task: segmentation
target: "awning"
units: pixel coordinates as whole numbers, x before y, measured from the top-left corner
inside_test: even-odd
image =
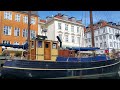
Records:
[[[70,50],[74,50],[79,51],[94,51],[99,49],[101,48],[95,47],[71,47],[73,48],[66,47]]]

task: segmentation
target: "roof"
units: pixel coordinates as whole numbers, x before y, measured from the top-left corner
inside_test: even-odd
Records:
[[[110,25],[109,22],[102,20],[100,20],[100,21],[94,24],[93,25],[93,30],[98,30],[96,29],[102,28],[108,26],[112,28],[120,29],[120,28],[119,28],[116,26]],[[88,28],[86,28],[85,32],[90,32],[90,26],[89,24]]]
[[[40,22],[45,23],[46,23],[46,20],[42,20],[41,18]]]

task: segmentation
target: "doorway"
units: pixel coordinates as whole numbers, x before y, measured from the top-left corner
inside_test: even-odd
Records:
[[[50,42],[45,42],[44,45],[44,59],[47,60],[51,60],[51,46]]]

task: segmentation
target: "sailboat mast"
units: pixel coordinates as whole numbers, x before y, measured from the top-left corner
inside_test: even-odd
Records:
[[[92,47],[95,47],[94,42],[94,35],[93,24],[93,20],[92,11],[90,11],[90,23],[91,35],[92,43]]]
[[[30,52],[30,28],[31,16],[31,11],[28,11],[28,60],[30,60],[31,53]]]

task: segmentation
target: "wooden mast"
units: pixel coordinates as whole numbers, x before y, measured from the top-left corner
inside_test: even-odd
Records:
[[[31,54],[30,51],[31,53],[30,46],[30,27],[31,23],[30,25],[31,19],[31,11],[28,11],[28,58],[26,59],[30,60],[31,58]]]
[[[92,41],[91,39],[92,43],[92,47],[95,47],[94,40],[94,35],[93,22],[93,18],[92,11],[90,11],[90,25],[91,33],[91,37]],[[95,56],[95,52],[93,50],[93,56]]]
[[[93,24],[93,20],[92,11],[90,11],[90,23],[91,35],[92,43],[92,47],[95,47],[94,42],[94,35]]]

